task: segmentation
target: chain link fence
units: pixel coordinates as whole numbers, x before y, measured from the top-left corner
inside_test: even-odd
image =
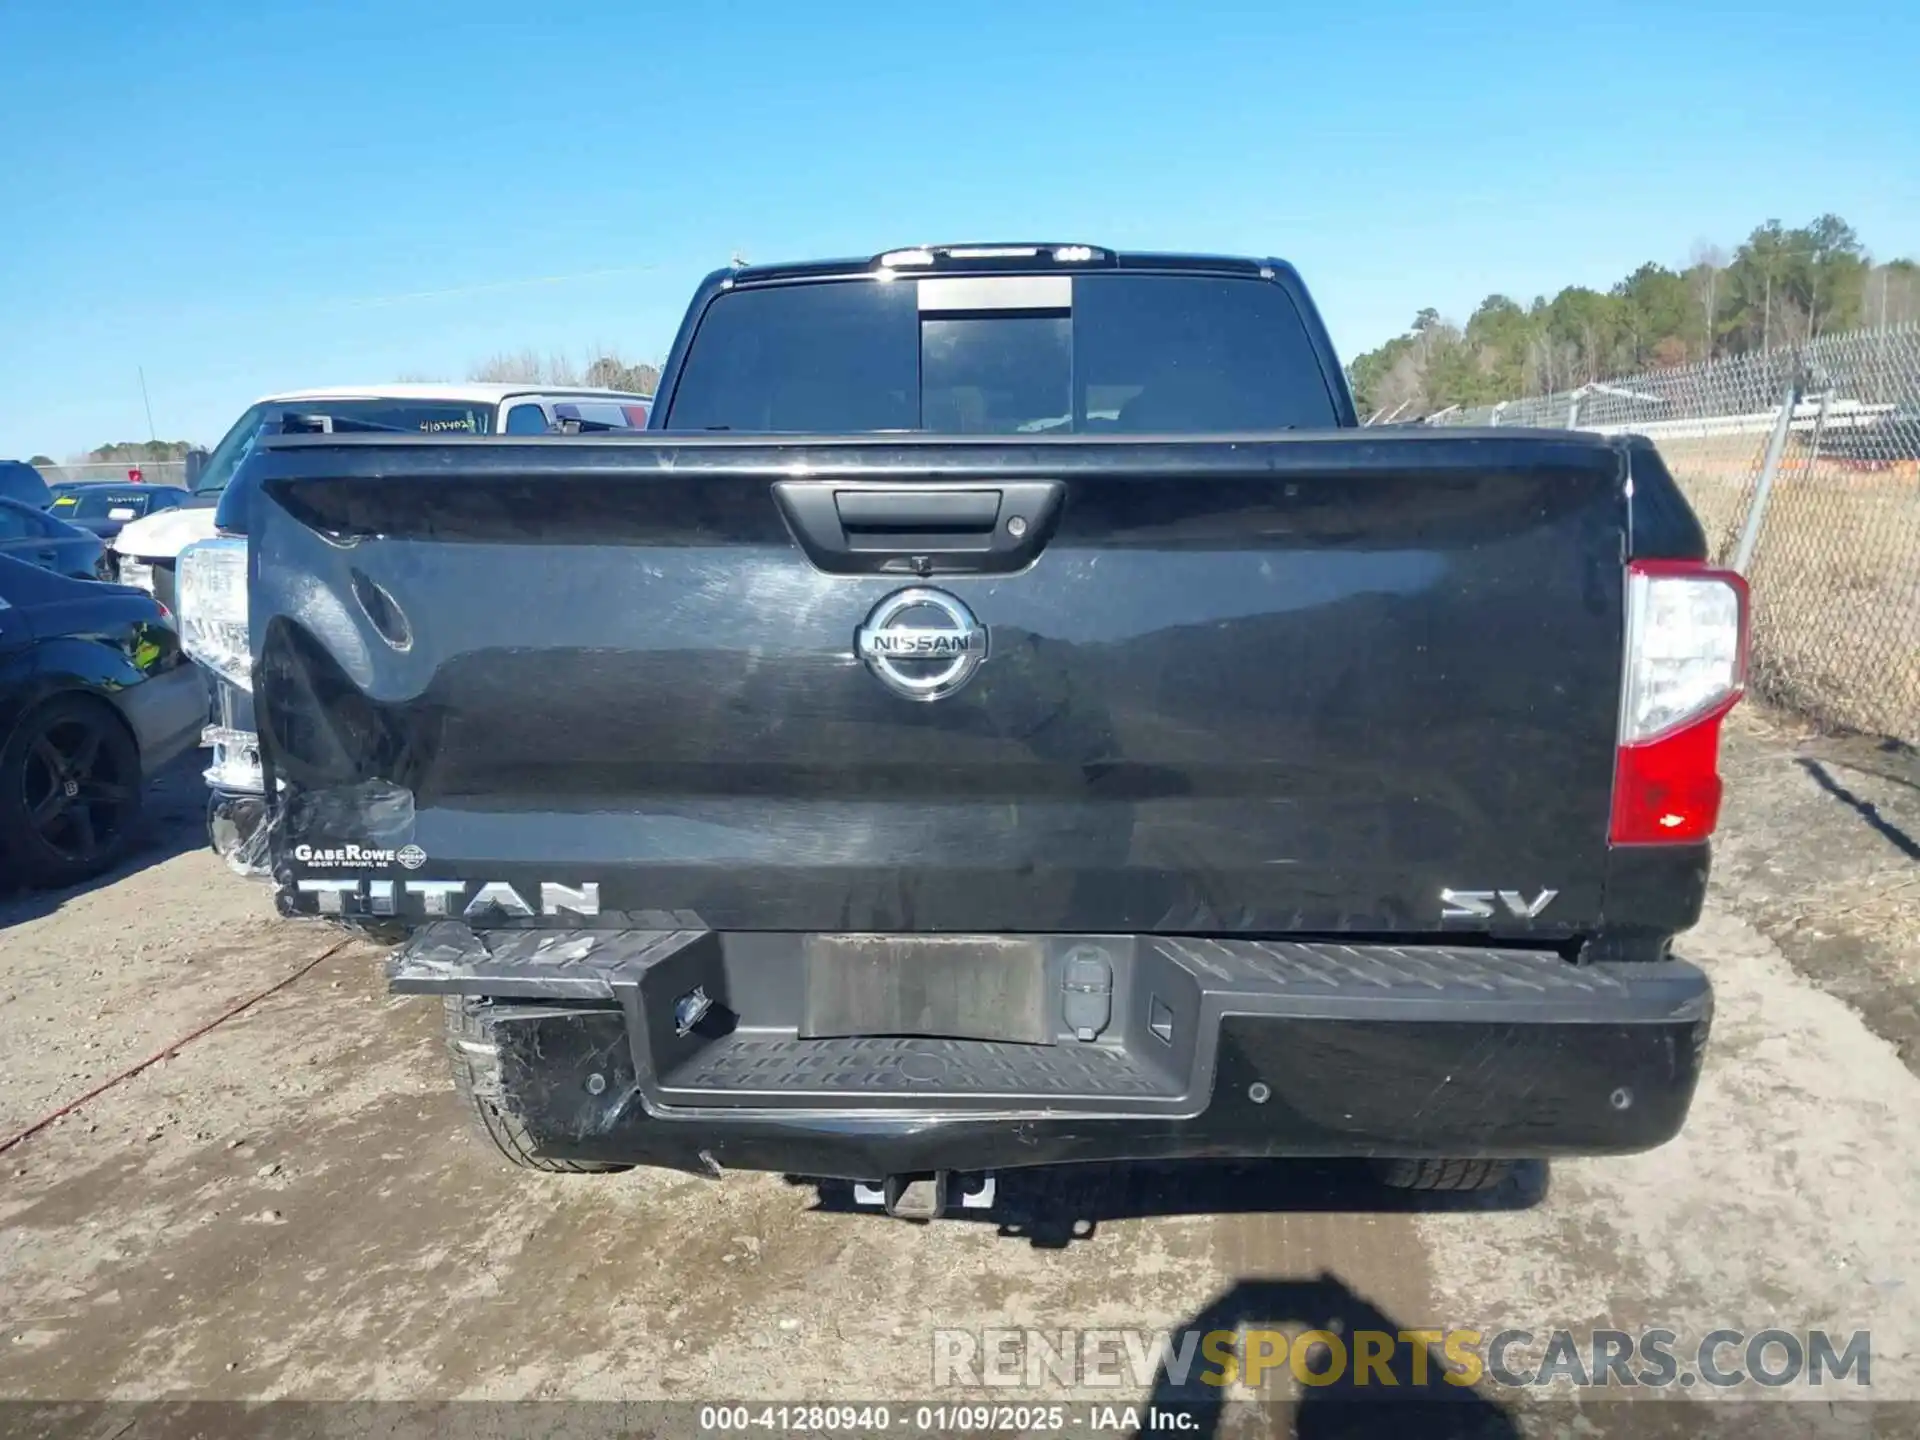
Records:
[[[157,485],[185,486],[185,461],[118,461],[39,466],[42,476],[50,485],[81,482],[129,482],[134,471],[139,471],[141,483]]]
[[[1490,406],[1454,407],[1425,418],[1429,424],[1563,428],[1644,434],[1654,440],[1704,525],[1715,561],[1732,564],[1744,552],[1754,600],[1752,682],[1757,694],[1827,725],[1920,742],[1920,324],[1828,336],[1796,347],[1674,368]]]

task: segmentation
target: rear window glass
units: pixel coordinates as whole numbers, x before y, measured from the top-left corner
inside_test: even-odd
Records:
[[[917,280],[808,283],[727,292],[711,303],[687,351],[666,429],[838,433],[917,429],[942,434],[1099,433],[1213,433],[1327,427],[1337,423],[1332,397],[1300,315],[1281,286],[1248,278],[1088,273],[1071,278],[1070,301],[1053,308],[928,309],[919,301]]]
[[[643,403],[598,399],[563,400],[554,402],[554,415],[559,422],[577,422],[582,428],[592,430],[620,430],[645,429],[647,420],[647,406]]]
[[[61,495],[52,507],[55,513],[65,518],[106,519],[114,509],[132,510],[134,517],[145,516],[155,496],[152,491],[135,491],[101,490],[89,488]]]
[[[352,399],[348,400],[312,400],[271,404],[262,401],[247,410],[210,454],[193,493],[201,496],[220,495],[263,433],[377,433],[424,434],[448,437],[489,434],[494,414],[491,406],[455,401],[421,401],[386,399]]]
[[[424,402],[376,400],[294,402],[277,408],[282,433],[386,433],[455,436],[488,434],[491,428],[492,407],[460,402]]]
[[[536,401],[520,402],[508,411],[502,432],[511,435],[542,435],[552,433],[598,433],[643,430],[647,427],[649,401],[626,398],[562,397],[548,401],[552,414],[550,421],[546,406]]]
[[[708,307],[687,354],[666,424],[671,429],[850,433],[919,428],[919,318],[914,285],[860,280],[728,292]]]
[[[973,316],[923,315],[920,320],[921,354],[921,428],[937,433],[1015,433],[1069,427],[1073,403],[1072,320],[1064,315],[1002,314]]]

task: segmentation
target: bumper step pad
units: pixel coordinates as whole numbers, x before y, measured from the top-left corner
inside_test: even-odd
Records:
[[[1514,949],[1152,937],[1141,942],[1196,976],[1203,989],[1259,1000],[1253,1013],[1279,1013],[1298,1018],[1508,1021],[1571,1020],[1592,1023],[1703,1018],[1708,997],[1694,968],[1677,962],[1571,964],[1552,952]]]
[[[725,1091],[738,1098],[757,1093],[776,1103],[782,1095],[797,1092],[824,1098],[923,1093],[1029,1099],[1051,1096],[1107,1096],[1127,1098],[1178,1093],[1171,1074],[1149,1070],[1122,1049],[1091,1045],[1024,1045],[928,1038],[794,1039],[735,1034],[715,1041],[662,1080],[665,1091]]]

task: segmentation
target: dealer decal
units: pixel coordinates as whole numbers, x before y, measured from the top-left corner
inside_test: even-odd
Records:
[[[399,865],[408,870],[419,870],[429,858],[419,845],[411,844],[396,849],[347,844],[336,847],[318,847],[302,843],[293,847],[292,856],[297,865],[319,869],[342,868],[372,868]]]

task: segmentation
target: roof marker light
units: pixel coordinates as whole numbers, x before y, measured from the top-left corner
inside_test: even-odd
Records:
[[[928,250],[915,248],[884,253],[880,258],[879,263],[882,268],[892,269],[904,266],[932,266],[935,262],[935,256]]]
[[[1055,248],[1052,257],[1058,263],[1082,263],[1091,261],[1096,257],[1093,247],[1082,245],[1068,245]]]

